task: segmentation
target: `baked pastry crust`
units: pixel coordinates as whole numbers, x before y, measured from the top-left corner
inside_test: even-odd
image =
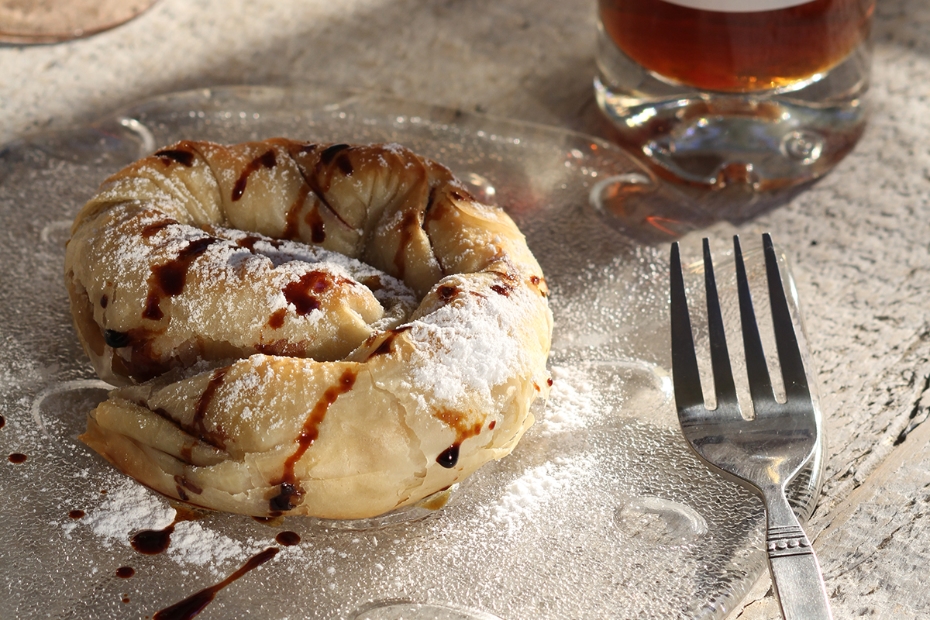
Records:
[[[372,517],[417,501],[460,481],[486,462],[507,455],[533,421],[530,405],[548,392],[546,364],[553,328],[545,280],[519,229],[501,209],[478,203],[446,168],[397,145],[320,145],[274,139],[228,146],[186,140],[139,161],[110,177],[76,217],[65,259],[66,283],[78,334],[100,377],[122,386],[90,413],[83,441],[124,472],[165,495],[206,508],[259,516],[295,514],[344,519]]]

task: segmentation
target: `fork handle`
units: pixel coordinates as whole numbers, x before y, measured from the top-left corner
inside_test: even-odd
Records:
[[[785,620],[833,620],[820,567],[812,546],[786,498],[783,489],[779,489],[766,498],[767,532],[766,540],[768,559],[774,588]]]

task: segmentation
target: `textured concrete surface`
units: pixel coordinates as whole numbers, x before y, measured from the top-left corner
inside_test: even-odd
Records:
[[[930,413],[930,5],[923,0],[880,0],[875,28],[875,57],[871,123],[858,147],[833,173],[800,193],[774,201],[774,207],[736,224],[742,232],[771,231],[793,263],[815,365],[819,368],[829,446],[824,495],[811,523],[836,617],[916,618],[930,615],[930,590],[923,586],[930,564],[930,424],[924,424]],[[142,17],[118,29],[68,44],[31,47],[0,47],[0,143],[31,132],[67,127],[145,97],[180,89],[230,83],[297,84],[317,82],[360,87],[451,107],[562,126],[603,135],[609,130],[598,115],[591,91],[595,21],[593,0],[345,0],[341,2],[260,0],[163,0]],[[755,620],[779,617],[777,606],[764,579],[735,618]]]

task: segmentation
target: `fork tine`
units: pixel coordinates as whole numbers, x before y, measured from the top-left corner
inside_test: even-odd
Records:
[[[695,405],[703,405],[703,396],[690,321],[680,259],[679,244],[676,242],[672,244],[670,266],[670,295],[672,367],[675,400],[679,413]]]
[[[703,251],[706,295],[707,300],[708,324],[711,359],[717,407],[736,407],[738,412],[738,404],[736,390],[729,358],[722,316],[713,269],[713,263],[710,251],[709,241],[706,237],[703,241]]]
[[[767,275],[775,338],[787,398],[798,397],[809,398],[810,394],[798,343],[788,307],[786,296],[779,271],[775,252],[770,234],[764,233],[763,240]]]
[[[775,403],[774,395],[753,307],[752,300],[738,236],[734,236],[734,245],[740,314],[747,371],[751,397],[756,415],[760,413],[760,405]]]

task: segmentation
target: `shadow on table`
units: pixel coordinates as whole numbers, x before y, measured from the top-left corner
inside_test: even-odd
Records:
[[[750,221],[785,205],[798,195],[809,190],[816,181],[785,190],[767,193],[755,193],[746,185],[732,186],[719,190],[684,187],[653,177],[654,187],[645,191],[607,191],[598,199],[593,191],[591,200],[596,209],[602,212],[607,223],[613,228],[640,243],[654,245],[670,243],[692,232],[706,229],[723,222],[736,226]]]

